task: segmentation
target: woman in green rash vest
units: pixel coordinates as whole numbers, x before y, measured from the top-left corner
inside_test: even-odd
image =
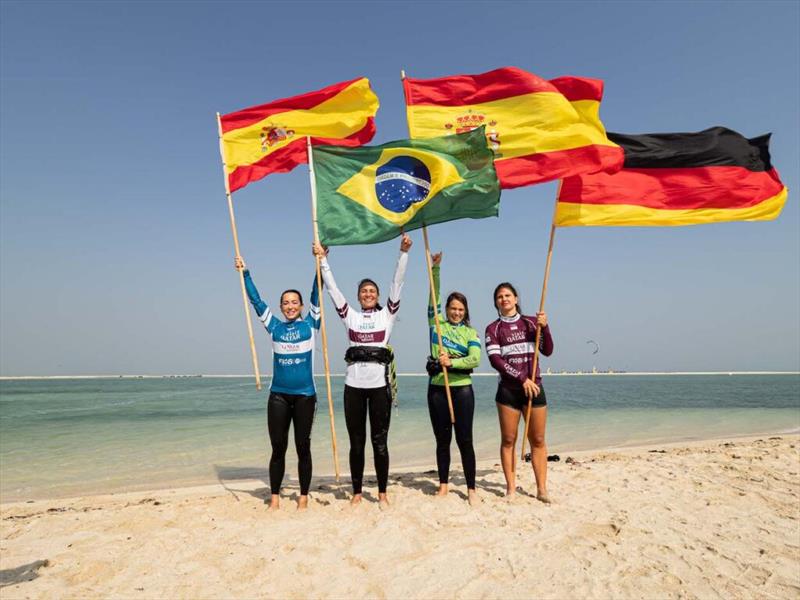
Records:
[[[429,295],[428,317],[433,360],[429,361],[428,407],[436,442],[436,455],[440,486],[437,496],[446,496],[448,491],[450,456],[450,445],[454,427],[456,440],[461,456],[468,492],[469,504],[478,502],[475,487],[476,466],[472,435],[474,408],[474,396],[470,372],[480,363],[480,343],[477,331],[470,326],[468,303],[465,295],[454,291],[447,297],[444,320],[441,315],[440,296],[440,268],[442,252],[432,255],[434,290],[438,310],[435,314]],[[443,375],[441,365],[448,369],[448,377],[455,419],[455,425],[451,421]],[[434,315],[438,313],[443,347],[439,346]]]

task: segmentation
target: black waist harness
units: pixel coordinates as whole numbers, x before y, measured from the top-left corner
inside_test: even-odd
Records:
[[[394,359],[393,352],[388,348],[384,347],[362,346],[352,346],[346,349],[345,360],[348,364],[359,362],[372,362],[387,365],[391,363]]]
[[[395,406],[397,406],[397,388],[396,371],[394,363],[394,355],[392,349],[387,347],[361,346],[352,346],[347,348],[345,355],[345,361],[349,364],[363,362],[383,364],[386,384],[386,388]]]

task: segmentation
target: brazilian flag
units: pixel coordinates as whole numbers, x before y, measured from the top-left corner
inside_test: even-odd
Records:
[[[500,188],[493,161],[493,152],[488,147],[483,126],[469,132],[437,138],[402,140],[371,147],[316,146],[312,147],[317,193],[317,216],[320,241],[326,245],[344,245],[377,243],[391,239],[406,231],[437,223],[463,218],[482,218],[498,215]]]

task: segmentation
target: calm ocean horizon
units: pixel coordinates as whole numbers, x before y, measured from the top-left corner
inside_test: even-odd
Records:
[[[269,451],[266,433],[266,401],[270,378],[264,377],[264,389],[257,391],[251,377],[164,377],[42,378],[0,378],[0,502],[151,489],[265,478]],[[549,404],[547,438],[550,453],[763,434],[800,431],[800,374],[645,374],[544,376]],[[426,403],[427,376],[407,375],[399,379],[399,407],[393,410],[389,441],[393,472],[412,467],[435,467],[434,444]],[[474,377],[476,400],[474,439],[478,461],[498,458],[499,434],[494,397],[496,377]],[[315,476],[333,475],[325,379],[316,377],[319,403],[311,441]],[[332,378],[340,466],[344,481],[348,481],[347,452],[349,447],[342,409],[343,376]],[[285,483],[296,484],[296,457],[290,443]],[[458,451],[453,442],[453,469],[460,470]],[[372,472],[369,443],[366,476]]]

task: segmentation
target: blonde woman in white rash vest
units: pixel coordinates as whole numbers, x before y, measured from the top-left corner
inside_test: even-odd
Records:
[[[347,362],[344,397],[345,418],[350,442],[349,460],[353,490],[352,505],[362,502],[362,487],[366,438],[366,422],[369,417],[371,440],[378,483],[380,508],[388,506],[387,490],[389,465],[388,438],[392,400],[389,377],[389,365],[394,357],[387,346],[399,309],[401,292],[412,242],[407,234],[402,234],[400,252],[386,306],[379,305],[379,286],[372,279],[362,279],[358,286],[358,298],[361,312],[351,307],[337,286],[326,258],[328,250],[317,243],[314,247],[315,254],[321,258],[322,274],[326,288],[347,331],[350,346],[345,356]]]

